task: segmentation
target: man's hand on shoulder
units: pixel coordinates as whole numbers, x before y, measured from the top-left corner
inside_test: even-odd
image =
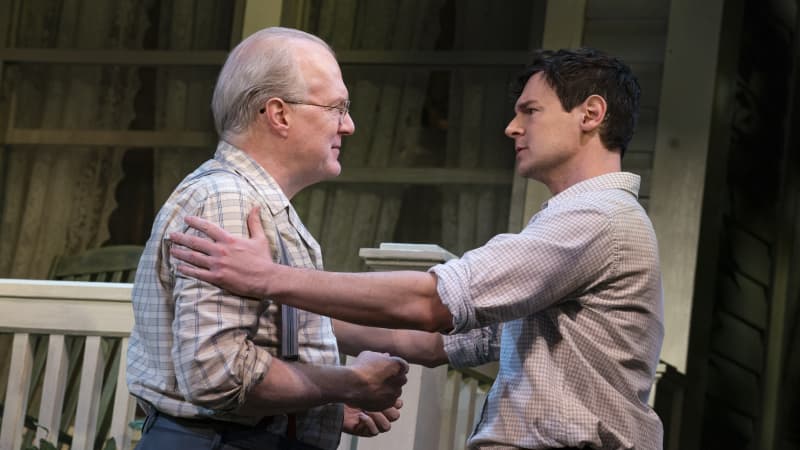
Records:
[[[202,218],[190,216],[185,218],[186,224],[208,236],[208,239],[179,232],[171,233],[169,237],[174,245],[169,249],[172,256],[185,263],[178,266],[178,270],[185,275],[196,278],[215,285],[241,296],[261,299],[266,297],[263,283],[270,268],[274,264],[271,259],[270,247],[261,222],[259,207],[254,207],[248,215],[247,220],[250,237],[233,236],[218,225]]]

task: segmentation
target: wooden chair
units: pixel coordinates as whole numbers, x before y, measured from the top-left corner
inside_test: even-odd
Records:
[[[103,282],[134,282],[136,268],[144,247],[138,246],[112,246],[92,249],[76,255],[61,256],[55,259],[48,278],[55,280]],[[64,375],[68,379],[60,421],[59,433],[48,432],[48,441],[55,442],[69,443],[72,439],[68,428],[81,419],[75,416],[79,409],[79,382],[81,378],[81,360],[86,360],[85,349],[90,345],[85,336],[77,335],[62,336],[63,342],[59,342],[67,358]],[[111,425],[110,409],[118,381],[117,373],[124,373],[124,366],[120,372],[122,339],[105,336],[99,340],[99,355],[93,356],[103,361],[100,367],[102,384],[97,413],[97,430],[98,440],[102,440]],[[29,409],[27,414],[35,416],[39,413],[37,409],[43,395],[42,378],[49,352],[48,348],[53,342],[52,336],[31,336],[33,355],[31,378],[31,388],[28,401]],[[42,430],[31,430],[26,434],[25,445],[33,440],[35,433],[37,441],[43,437]]]
[[[135,273],[143,248],[142,246],[121,245],[104,247],[88,250],[82,253],[75,255],[57,257],[52,266],[48,279],[57,280],[111,282],[121,282],[130,283],[134,281]]]

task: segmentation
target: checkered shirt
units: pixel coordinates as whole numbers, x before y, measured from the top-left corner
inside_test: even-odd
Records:
[[[640,178],[629,173],[612,173],[580,182],[550,199],[519,234],[503,234],[458,259],[430,269],[438,276],[437,290],[454,317],[454,332],[445,337],[445,347],[452,365],[464,368],[499,359],[500,367],[477,426],[468,443],[470,449],[537,449],[586,446],[595,449],[627,449],[652,450],[662,448],[662,423],[647,403],[663,339],[663,298],[656,237],[650,221],[637,200]]]
[[[247,235],[247,216],[252,206],[259,205],[265,233],[271,243],[272,258],[280,261],[280,249],[276,242],[276,226],[286,248],[291,265],[322,270],[322,259],[319,245],[302,224],[296,212],[273,178],[245,153],[222,141],[213,159],[206,162],[181,182],[158,213],[138,268],[132,296],[135,321],[128,352],[127,382],[131,393],[140,399],[147,410],[151,407],[172,416],[192,418],[211,418],[255,425],[262,417],[240,415],[237,411],[248,391],[263,379],[279,349],[280,311],[278,304],[235,296],[217,287],[176,273],[176,260],[169,255],[169,233],[176,231],[200,234],[184,224],[184,216],[193,215],[210,220],[235,235]],[[298,310],[299,361],[317,364],[338,365],[340,360],[330,318]],[[342,405],[330,404],[297,414],[297,439],[323,449],[335,449],[339,441],[342,422]],[[275,433],[286,434],[287,416],[276,416],[268,428]]]

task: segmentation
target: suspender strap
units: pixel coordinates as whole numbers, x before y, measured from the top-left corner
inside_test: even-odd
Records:
[[[297,330],[298,326],[296,309],[292,307],[281,305],[281,340],[280,357],[285,360],[293,361],[298,359],[298,353]],[[291,266],[291,262],[289,258],[288,252],[281,238],[277,223],[274,223],[277,243],[280,251],[280,264]],[[226,168],[215,168],[193,176],[192,181],[213,173],[228,173],[239,177],[243,177],[234,171]]]
[[[297,317],[297,312],[295,308],[287,305],[281,305],[281,326],[280,355],[282,359],[287,360],[294,361],[298,359],[298,343],[297,330],[298,326]],[[291,266],[288,253],[276,224],[275,223],[276,238],[280,252],[280,263],[284,265]]]
[[[297,312],[295,308],[287,305],[281,305],[281,343],[280,353],[281,359],[286,360],[295,361],[299,358],[297,331],[298,326],[297,317]],[[291,265],[286,247],[281,237],[277,224],[275,224],[276,238],[280,252],[280,263],[287,266]],[[297,424],[296,415],[291,413],[287,415],[287,430],[286,434],[289,439],[296,440],[297,428]]]

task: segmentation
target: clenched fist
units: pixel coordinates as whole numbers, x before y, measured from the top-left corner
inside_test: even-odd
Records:
[[[364,351],[358,355],[349,367],[355,376],[355,383],[352,398],[346,403],[371,411],[380,411],[393,406],[402,393],[402,387],[407,381],[408,364],[401,358],[385,354],[368,351]]]

